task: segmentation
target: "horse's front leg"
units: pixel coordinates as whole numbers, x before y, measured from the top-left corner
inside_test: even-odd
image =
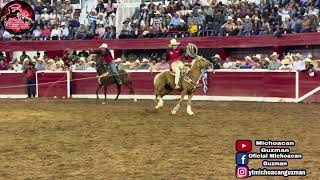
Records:
[[[191,109],[191,106],[193,94],[189,94],[188,97],[187,111],[187,112],[189,115],[193,115],[194,114]]]
[[[183,91],[182,90],[181,95],[178,103],[171,111],[172,114],[176,114],[176,113],[179,109],[182,104],[182,103],[184,99],[184,95],[185,97],[186,93],[187,92]]]

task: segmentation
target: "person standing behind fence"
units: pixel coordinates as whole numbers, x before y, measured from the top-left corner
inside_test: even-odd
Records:
[[[28,98],[32,98],[32,97],[34,98],[36,94],[36,73],[35,64],[31,63],[29,63],[28,68],[23,72],[26,74],[26,78],[27,88]]]

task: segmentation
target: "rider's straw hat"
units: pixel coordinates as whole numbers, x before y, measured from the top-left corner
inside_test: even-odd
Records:
[[[176,46],[180,44],[179,41],[178,43],[176,39],[171,39],[170,42],[169,46]]]
[[[108,48],[108,44],[104,43],[98,48]]]

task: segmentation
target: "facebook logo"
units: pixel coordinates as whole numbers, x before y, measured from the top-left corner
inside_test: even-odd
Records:
[[[247,153],[237,153],[236,156],[236,164],[239,165],[247,165],[248,164],[248,160],[249,158]]]

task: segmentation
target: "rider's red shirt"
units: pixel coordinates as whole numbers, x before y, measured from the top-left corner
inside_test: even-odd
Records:
[[[104,55],[103,57],[105,65],[106,64],[110,64],[108,63],[112,62],[113,59],[111,55]]]
[[[182,53],[181,49],[177,48],[178,49],[173,50],[175,49],[169,49],[167,55],[167,59],[169,63],[171,63],[181,59]]]

